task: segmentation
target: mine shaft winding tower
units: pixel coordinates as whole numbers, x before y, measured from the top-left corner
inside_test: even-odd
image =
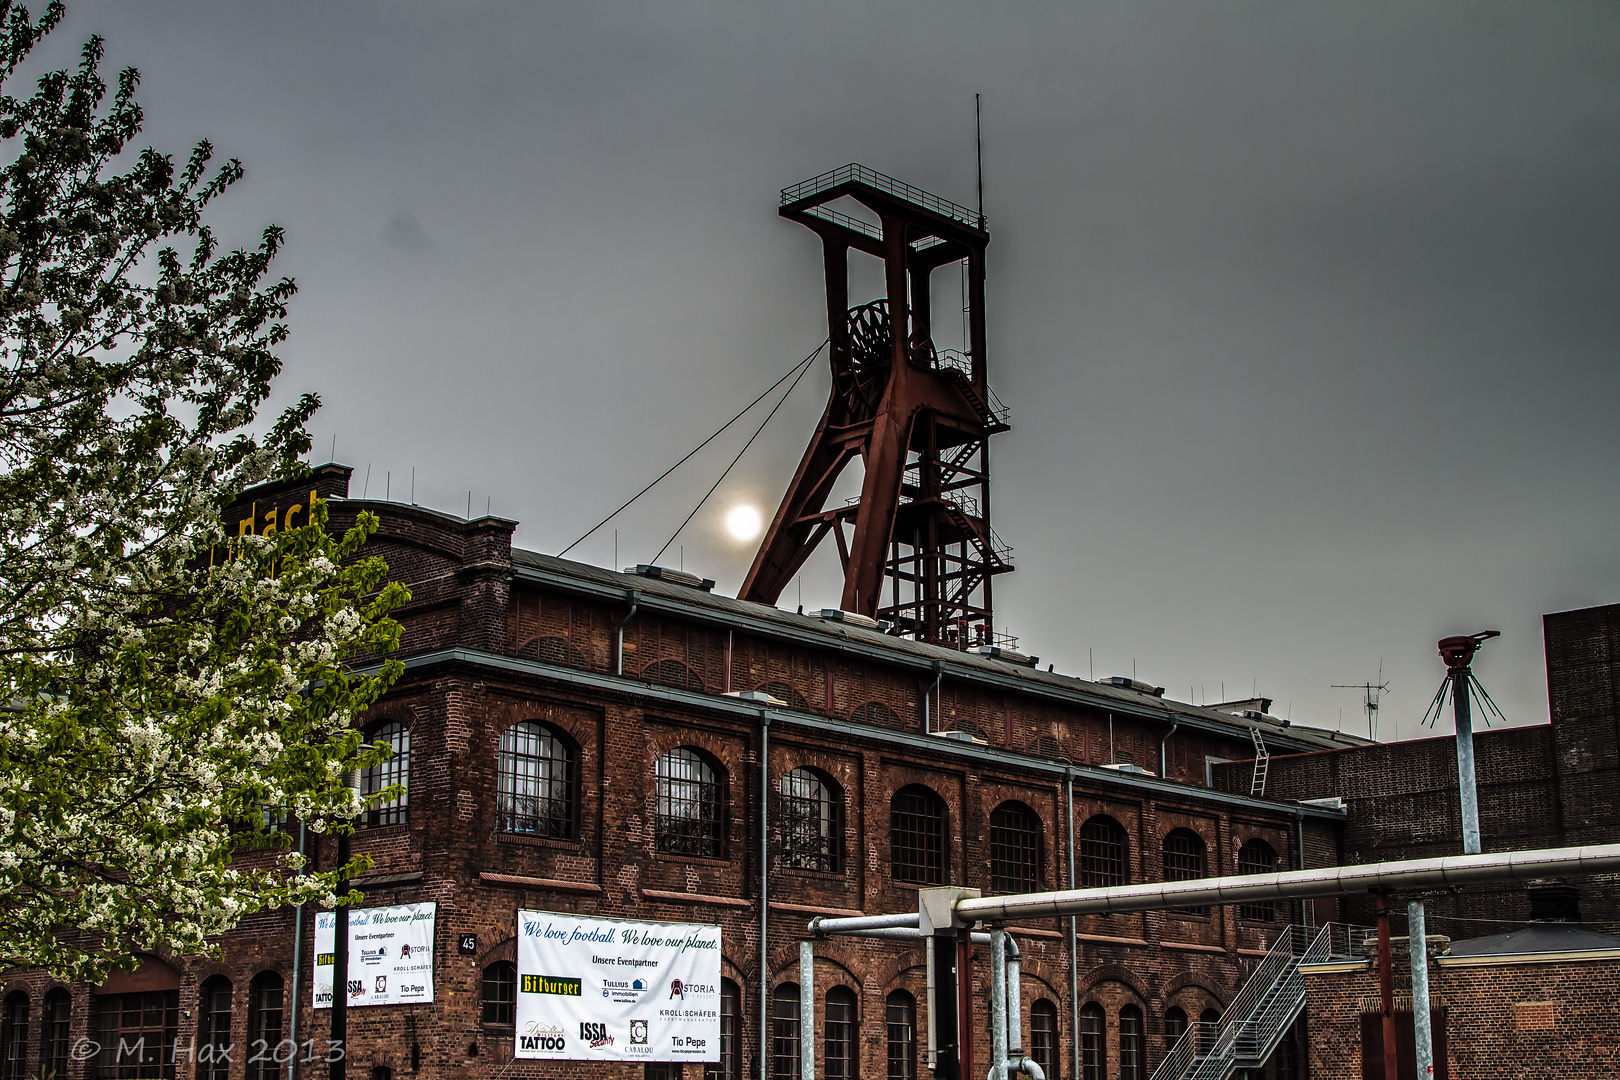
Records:
[[[779,214],[812,229],[823,240],[832,384],[830,400],[744,583],[740,598],[774,604],[818,544],[832,532],[846,576],[840,608],[888,623],[895,633],[959,649],[995,643],[992,594],[993,578],[1012,569],[1009,552],[990,526],[989,436],[1009,429],[1005,412],[987,384],[984,311],[985,251],[989,238],[982,214],[853,163],[782,190]],[[952,263],[964,264],[965,351],[935,349],[931,325],[931,276]],[[849,303],[849,258],[851,250],[882,261],[886,296],[852,308]],[[861,493],[844,506],[826,505],[839,474],[858,456],[865,467]],[[841,199],[853,200],[878,219],[876,224],[833,208]]]

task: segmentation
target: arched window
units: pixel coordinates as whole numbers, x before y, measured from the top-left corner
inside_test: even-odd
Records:
[[[788,704],[793,709],[804,711],[808,711],[809,707],[807,697],[786,681],[777,680],[765,683],[755,689],[769,694],[773,697]]]
[[[705,1064],[704,1080],[740,1080],[739,1037],[739,1020],[741,1009],[739,985],[727,978],[722,978],[720,993],[720,1061]]]
[[[892,709],[880,702],[870,701],[854,707],[850,715],[851,722],[869,724],[877,726],[896,728],[901,726],[899,717]]]
[[[824,1044],[825,1066],[823,1075],[829,1080],[857,1080],[859,1060],[856,1037],[858,1029],[856,995],[846,987],[838,986],[830,989],[826,997],[824,1013]]]
[[[1221,1014],[1219,1010],[1212,1008],[1207,1008],[1200,1014],[1199,1049],[1201,1053],[1206,1053],[1213,1049],[1218,1036],[1221,1018]]]
[[[1001,893],[1022,893],[1038,891],[1040,883],[1041,857],[1041,827],[1039,818],[1031,808],[1021,802],[1009,801],[996,806],[990,816],[991,891]]]
[[[665,753],[658,760],[656,770],[656,848],[662,852],[713,858],[724,857],[724,826],[721,776],[719,770],[698,751],[683,747]]]
[[[273,1058],[283,1036],[284,983],[281,975],[272,971],[262,971],[251,980],[249,994],[248,1043],[246,1050],[248,1080],[277,1080],[281,1067]]]
[[[1128,853],[1126,832],[1123,827],[1111,817],[1099,815],[1086,820],[1080,831],[1080,875],[1082,888],[1093,888],[1121,886],[1128,883]]]
[[[772,998],[772,1080],[800,1080],[800,987],[795,983],[782,983],[775,988]]]
[[[904,990],[895,990],[888,995],[885,1002],[887,1039],[887,1080],[917,1080],[916,1031],[916,1003],[912,995]]]
[[[842,793],[831,779],[813,769],[801,767],[788,772],[780,780],[781,861],[785,867],[832,872],[842,871],[844,830],[844,811]]]
[[[524,721],[507,728],[501,735],[498,765],[497,798],[497,827],[499,831],[569,840],[574,834],[574,812],[575,752],[563,737],[542,723]]]
[[[3,1013],[0,1017],[0,1077],[4,1080],[23,1080],[26,1072],[29,1009],[30,1003],[28,995],[21,991],[16,991],[6,997],[3,1004]]]
[[[389,747],[390,755],[387,759],[364,769],[361,779],[361,793],[370,796],[396,785],[407,789],[395,797],[369,809],[362,815],[362,824],[372,826],[403,824],[407,819],[408,793],[410,766],[410,730],[398,722],[387,722],[367,733],[366,739],[369,744],[384,743]]]
[[[1271,873],[1276,872],[1278,859],[1275,850],[1263,840],[1253,839],[1242,845],[1238,854],[1237,867],[1239,875]],[[1276,904],[1271,901],[1250,901],[1240,905],[1240,918],[1246,921],[1267,922],[1276,922]]]
[[[1163,880],[1169,882],[1201,879],[1205,877],[1205,844],[1198,834],[1189,829],[1177,828],[1167,834],[1163,842]],[[1208,915],[1209,907],[1185,907],[1172,910],[1185,914]]]
[[[686,663],[673,658],[656,661],[642,670],[642,678],[650,682],[703,692],[706,688],[701,678]]]
[[[1045,999],[1039,999],[1032,1004],[1030,1015],[1030,1034],[1031,1056],[1048,1077],[1058,1077],[1058,1013],[1055,1003]]]
[[[911,785],[903,788],[894,795],[891,804],[891,871],[896,881],[922,885],[941,885],[945,883],[945,805],[938,795],[922,785]]]
[[[200,989],[196,1062],[196,1080],[227,1080],[232,1056],[229,1049],[233,1041],[231,1028],[233,987],[229,979],[217,974],[204,981]]]
[[[481,999],[482,1003],[482,1022],[487,1025],[509,1026],[514,1024],[517,979],[515,965],[511,960],[496,960],[484,968],[482,979]]]
[[[1104,1044],[1104,1029],[1105,1021],[1103,1007],[1094,1001],[1083,1006],[1080,1015],[1080,1024],[1082,1080],[1104,1080],[1106,1066]]]
[[[56,987],[45,995],[42,1017],[42,1032],[41,1061],[44,1080],[63,1080],[67,1074],[69,1060],[71,1021],[71,994],[65,987]]]
[[[1163,1031],[1165,1052],[1168,1053],[1187,1031],[1188,1021],[1186,1012],[1178,1006],[1173,1006],[1165,1012]]]
[[[684,1080],[684,1064],[677,1062],[649,1062],[644,1067],[643,1080]]]
[[[93,1055],[86,1065],[86,1077],[95,1080],[129,1077],[174,1078],[176,1074],[174,1048],[179,1037],[179,972],[155,956],[145,955],[139,968],[132,974],[130,983],[141,988],[122,993],[93,993],[90,1000],[88,1048]]]
[[[1140,1008],[1134,1005],[1125,1005],[1119,1011],[1119,1080],[1146,1080],[1143,1038],[1143,1016]]]

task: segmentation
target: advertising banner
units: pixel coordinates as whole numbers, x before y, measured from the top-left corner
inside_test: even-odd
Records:
[[[611,1061],[717,1062],[720,1054],[720,979],[721,927],[707,924],[660,924],[518,910],[516,1058]]]
[[[436,902],[350,910],[349,914],[348,1007],[432,1002],[434,998],[434,938]],[[323,911],[316,913],[314,998],[316,1009],[331,1008],[336,916],[335,912]]]

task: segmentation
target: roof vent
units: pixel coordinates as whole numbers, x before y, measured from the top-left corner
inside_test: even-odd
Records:
[[[721,695],[737,699],[779,707],[787,707],[789,703],[762,690],[751,690],[747,691],[731,691]]]
[[[1025,666],[1034,667],[1038,662],[1039,657],[1027,655],[1010,648],[993,645],[979,645],[977,649],[978,654]]]
[[[880,629],[880,623],[876,620],[861,614],[840,609],[822,608],[819,613],[819,618],[826,621],[840,622],[875,630]]]
[[[1121,688],[1127,689],[1157,697],[1162,697],[1166,689],[1136,679],[1122,676],[1113,676],[1103,680],[1106,684]]]
[[[1137,775],[1156,776],[1151,771],[1139,765],[1128,762],[1119,762],[1117,763],[1101,765],[1100,767],[1112,771]]]
[[[698,589],[707,592],[711,591],[715,584],[714,580],[704,578],[679,570],[653,565],[639,564],[633,568],[626,568],[625,572],[640,576]]]
[[[1314,807],[1328,810],[1343,811],[1347,808],[1342,797],[1324,798],[1299,800],[1301,805]]]
[[[959,742],[983,745],[988,745],[988,741],[965,731],[936,731],[931,733],[939,737]]]

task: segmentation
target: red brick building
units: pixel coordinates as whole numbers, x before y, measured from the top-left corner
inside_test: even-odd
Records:
[[[1213,763],[1252,755],[1253,729],[1278,753],[1317,752],[1355,739],[1166,700],[1154,687],[1094,683],[1042,670],[1020,658],[947,651],[855,624],[726,599],[683,575],[620,573],[511,548],[514,522],[490,517],[469,521],[418,507],[347,499],[348,468],[326,465],[306,485],[255,490],[231,516],[260,523],[319,490],[339,528],[364,506],[383,521],[373,547],[414,594],[402,618],[406,674],[367,719],[367,732],[394,745],[395,758],[366,778],[368,788],[405,783],[405,799],[373,811],[353,842],[375,865],[358,883],[369,905],[437,901],[434,1002],[350,1009],[348,1068],[355,1079],[572,1076],[573,1068],[511,1059],[514,910],[524,908],[658,921],[719,923],[724,929],[724,1061],[703,1071],[720,1078],[760,1075],[762,1008],[767,1072],[795,1076],[798,1038],[815,1037],[824,1076],[919,1076],[926,1035],[923,950],[899,942],[818,942],[816,987],[797,987],[797,945],[813,915],[914,911],[920,885],[957,884],[1010,893],[1083,885],[1330,865],[1340,856],[1343,813],[1206,785]],[[317,1075],[329,1013],[310,1004],[313,911],[283,910],[250,917],[224,939],[220,958],[158,957],[101,987],[55,985],[38,973],[6,973],[0,1039],[7,1078],[53,1074],[72,1080],[141,1074],[200,1080],[266,1080]],[[1024,1046],[1056,1076],[1091,1075],[1146,1080],[1179,1025],[1221,1009],[1294,911],[1266,907],[1086,917],[1010,928],[1023,948]],[[168,1049],[139,1070],[83,1048],[144,1034]],[[292,1062],[247,1061],[255,1040],[297,1049]],[[798,1031],[797,995],[815,994],[818,1031]],[[316,866],[332,865],[332,839],[304,837]],[[233,1044],[231,1060],[198,1062],[196,1046]],[[641,1066],[592,1071],[639,1077]],[[1303,1075],[1289,1060],[1275,1075]]]

